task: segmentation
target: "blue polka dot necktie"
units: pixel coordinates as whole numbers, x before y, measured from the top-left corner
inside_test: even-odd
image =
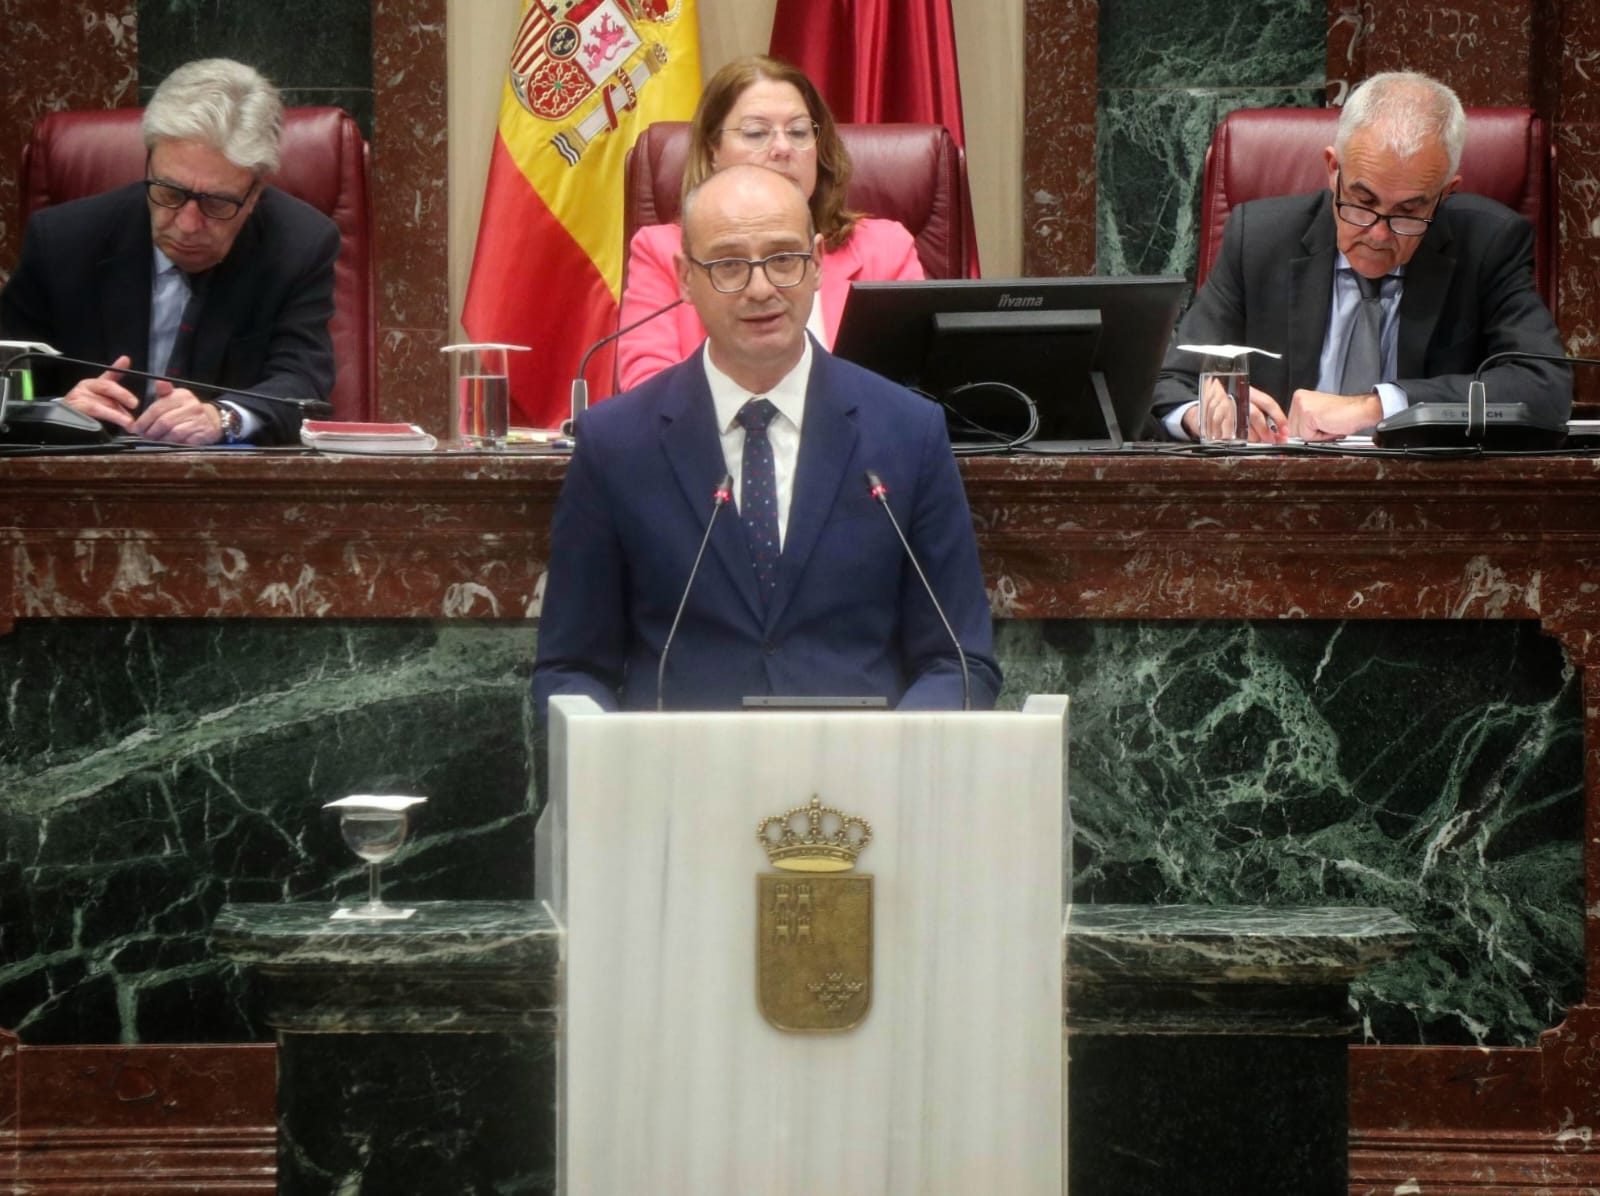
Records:
[[[735,417],[745,430],[739,507],[761,598],[764,604],[769,600],[775,585],[780,546],[774,455],[767,427],[778,413],[776,407],[766,398],[755,398],[746,403]]]

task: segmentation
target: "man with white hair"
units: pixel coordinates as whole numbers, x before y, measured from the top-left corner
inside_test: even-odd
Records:
[[[277,90],[252,68],[229,59],[205,59],[183,65],[162,81],[144,113],[145,178],[104,194],[44,209],[30,219],[18,268],[0,295],[0,335],[46,342],[67,355],[114,366],[101,374],[57,363],[34,362],[37,387],[122,432],[173,443],[288,442],[298,437],[299,411],[288,405],[232,392],[246,389],[292,399],[325,399],[332,388],[335,368],[328,326],[340,240],[336,225],[315,209],[262,182],[278,165],[284,111]],[[201,390],[123,377],[117,366],[208,383]]]
[[[1559,355],[1564,352],[1554,321],[1532,286],[1533,229],[1522,217],[1490,199],[1456,191],[1467,120],[1454,91],[1421,73],[1393,72],[1374,76],[1354,92],[1341,113],[1334,146],[1324,148],[1327,191],[1243,203],[1230,213],[1217,261],[1180,325],[1177,344],[1238,344],[1282,354],[1251,356],[1251,441],[1326,440],[1369,430],[1383,417],[1422,401],[1464,401],[1473,372],[1492,353],[1516,350]],[[1571,409],[1571,374],[1565,365],[1510,360],[1483,375],[1494,401],[1525,403],[1543,422],[1564,423]],[[1178,439],[1198,439],[1197,356],[1173,349],[1156,386],[1155,413]]]

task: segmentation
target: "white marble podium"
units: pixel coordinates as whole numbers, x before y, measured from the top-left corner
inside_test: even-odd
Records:
[[[551,701],[550,800],[538,829],[540,894],[564,933],[558,1163],[559,1189],[571,1196],[649,1194],[967,1196],[975,1192],[1059,1196],[1063,1188],[1062,910],[1070,858],[1064,812],[1067,699],[1032,697],[1022,713],[833,713],[605,714],[583,697]],[[874,973],[871,1009],[855,1030],[797,1035],[772,1028],[756,1001],[757,875],[773,870],[755,835],[761,819],[807,803],[812,797],[870,822],[873,836],[855,870],[873,877]]]

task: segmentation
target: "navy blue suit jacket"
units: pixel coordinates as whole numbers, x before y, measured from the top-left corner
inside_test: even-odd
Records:
[[[1001,679],[992,654],[991,624],[968,506],[939,407],[814,346],[788,527],[773,599],[763,611],[738,512],[731,503],[720,512],[667,664],[664,705],[670,709],[733,709],[748,695],[882,695],[893,707],[961,708],[961,674],[953,646],[863,475],[869,468],[881,474],[894,509],[969,657],[974,708],[992,707]],[[726,468],[700,352],[626,394],[599,404],[579,419],[575,453],[555,513],[533,688],[540,717],[552,693],[588,693],[605,708],[654,709],[659,657]]]
[[[195,331],[189,378],[223,388],[242,388],[285,397],[326,399],[334,384],[335,364],[328,322],[333,313],[334,264],[341,246],[337,226],[314,208],[275,188],[266,186],[226,257],[213,270],[204,307]],[[41,210],[28,221],[19,266],[0,295],[0,330],[9,338],[44,341],[68,356],[107,363],[126,353],[134,369],[147,370],[153,263],[150,216],[142,182]],[[300,415],[293,407],[230,394],[229,399],[260,417],[263,429],[253,438],[263,443],[298,442]],[[34,361],[33,368],[41,395],[63,394],[93,369]],[[130,389],[140,394],[143,383],[130,380]]]

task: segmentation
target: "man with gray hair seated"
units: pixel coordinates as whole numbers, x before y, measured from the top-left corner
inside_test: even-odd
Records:
[[[1180,325],[1176,344],[1245,345],[1282,355],[1250,357],[1250,441],[1327,440],[1370,430],[1380,419],[1421,401],[1466,401],[1468,382],[1483,359],[1500,351],[1563,354],[1555,322],[1533,288],[1533,229],[1522,217],[1489,199],[1456,191],[1467,120],[1455,92],[1425,75],[1397,71],[1374,76],[1354,92],[1341,113],[1334,145],[1323,150],[1327,191],[1243,203],[1230,212],[1217,261]],[[1509,360],[1484,373],[1489,393],[1497,402],[1524,402],[1544,422],[1560,424],[1571,414],[1571,373],[1563,364]],[[1199,432],[1196,386],[1202,359],[1176,349],[1169,352],[1155,391],[1155,414],[1174,438],[1197,439]]]
[[[183,445],[227,442],[282,443],[297,440],[300,415],[294,405],[235,393],[236,388],[292,399],[327,399],[336,368],[327,324],[333,312],[334,265],[341,245],[336,225],[310,206],[262,182],[278,165],[284,110],[277,90],[252,68],[225,58],[186,63],[162,81],[144,112],[145,178],[122,188],[42,210],[28,222],[19,266],[0,295],[0,336],[45,342],[69,356],[113,365],[102,374],[58,363],[35,362],[38,387],[123,432]],[[207,383],[203,394],[166,382],[124,378],[117,366]]]

